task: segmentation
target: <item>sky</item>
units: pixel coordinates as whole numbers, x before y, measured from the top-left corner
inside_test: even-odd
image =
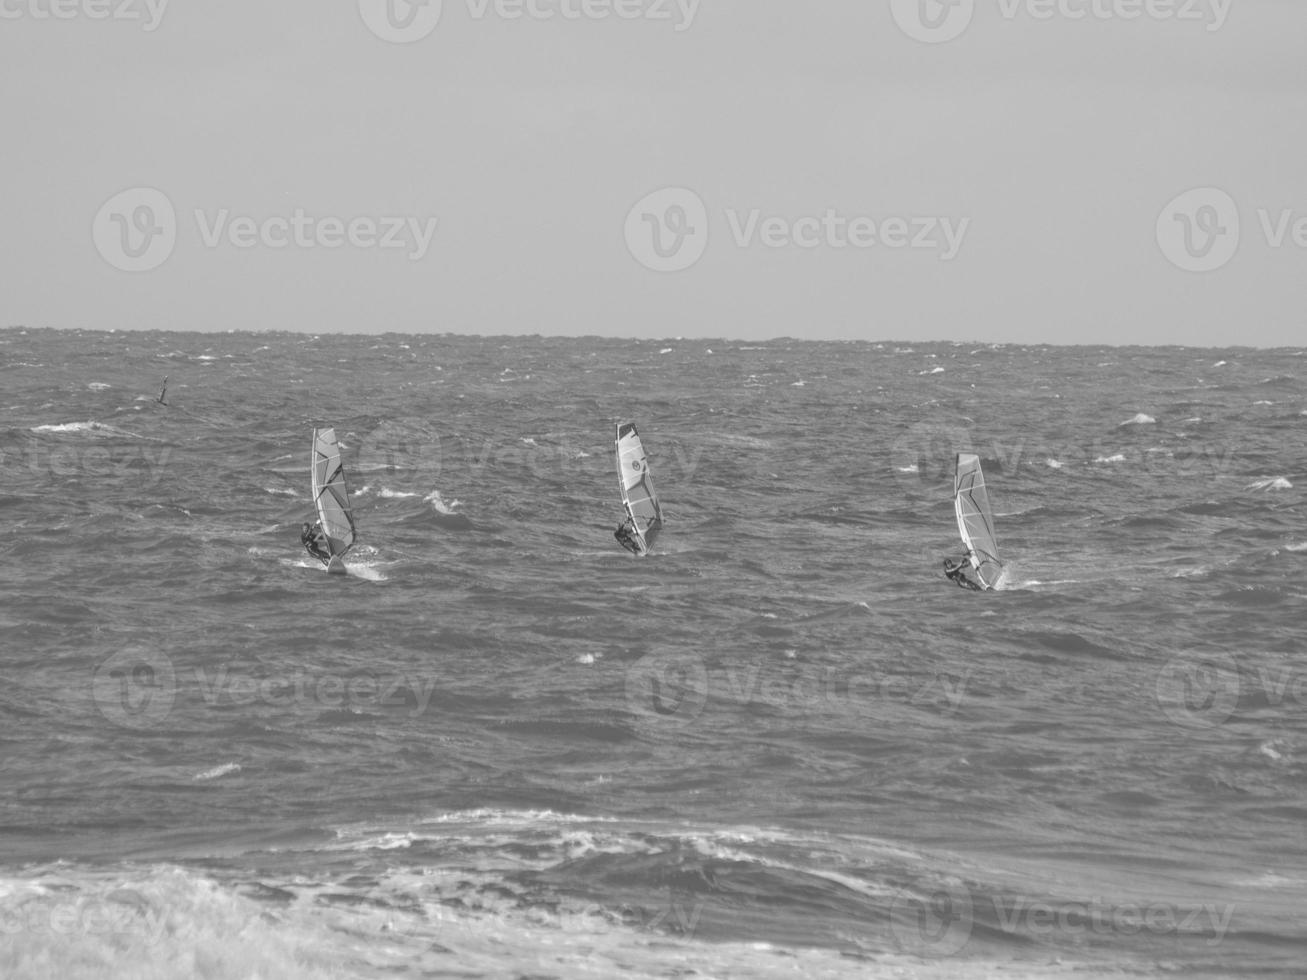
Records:
[[[561,0],[0,0],[0,324],[76,328],[571,335],[1277,346],[1307,343],[1307,2],[1299,0]]]

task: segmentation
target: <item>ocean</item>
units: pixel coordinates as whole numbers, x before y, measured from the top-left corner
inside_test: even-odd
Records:
[[[1307,360],[1303,350],[999,346],[979,344],[153,332],[0,330],[0,977],[19,978],[798,978],[1301,977],[1307,960]],[[302,550],[313,426],[338,432],[360,535],[345,577],[330,576]],[[1000,590],[973,594],[947,582],[940,562],[961,552],[951,499],[955,453],[981,455],[1006,570]],[[638,424],[667,523],[650,556],[635,559],[612,539],[622,514],[612,448],[616,422]]]

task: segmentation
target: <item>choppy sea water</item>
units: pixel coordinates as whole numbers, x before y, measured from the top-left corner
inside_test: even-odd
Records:
[[[896,977],[1299,976],[1307,955],[1307,392],[1304,351],[396,336],[7,331],[0,341],[0,976],[25,977]],[[347,578],[328,577],[301,549],[312,426],[338,429],[361,534]],[[972,595],[946,582],[939,561],[960,551],[950,500],[953,453],[981,454],[1008,573],[1000,592]],[[668,522],[652,556],[636,560],[612,540],[620,509],[611,446],[615,421],[638,423]]]

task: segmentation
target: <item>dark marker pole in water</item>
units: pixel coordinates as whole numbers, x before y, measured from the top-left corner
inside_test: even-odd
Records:
[[[167,405],[165,398],[169,376],[165,376],[158,396],[156,400],[161,405]]]

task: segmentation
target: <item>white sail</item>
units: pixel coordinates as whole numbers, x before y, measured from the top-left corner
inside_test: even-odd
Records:
[[[334,559],[344,555],[354,544],[356,532],[339,450],[334,428],[314,429],[312,448],[312,493],[320,524],[328,539],[330,555]]]
[[[649,472],[647,458],[634,423],[618,423],[615,443],[617,463],[623,503],[631,520],[633,532],[639,546],[639,555],[647,552],[662,525],[661,511]]]
[[[958,453],[956,463],[954,497],[958,526],[961,537],[969,552],[969,559],[979,579],[986,588],[994,588],[1002,574],[1003,567],[998,555],[991,507],[979,458],[976,454]]]

